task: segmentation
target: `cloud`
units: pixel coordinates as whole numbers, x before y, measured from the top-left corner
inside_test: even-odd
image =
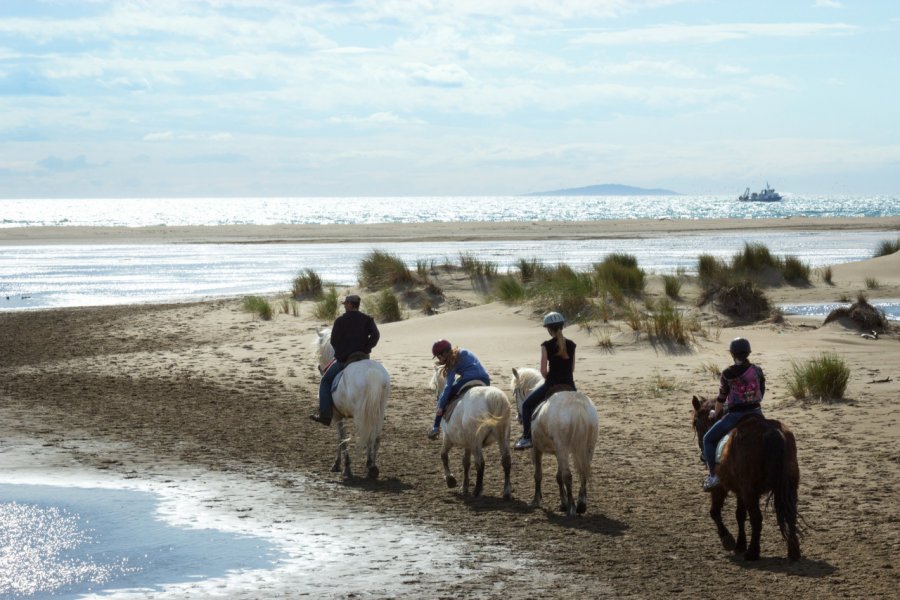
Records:
[[[402,118],[391,111],[373,113],[363,118],[351,116],[334,117],[328,120],[330,123],[339,124],[406,124],[421,125],[425,123],[422,119],[414,118]]]
[[[472,81],[466,70],[459,66],[454,64],[448,64],[433,66],[420,63],[406,64],[406,70],[412,82],[419,85],[430,86],[445,88],[461,87]]]
[[[152,142],[185,141],[229,141],[234,137],[228,132],[216,133],[177,133],[170,131],[157,132],[149,133],[143,136],[142,140]]]
[[[83,170],[93,166],[88,163],[84,155],[80,155],[68,160],[53,156],[47,157],[37,162],[37,166],[49,171],[59,172]]]
[[[573,41],[577,44],[600,45],[608,46],[617,45],[672,44],[710,44],[764,37],[788,37],[793,38],[826,35],[852,35],[860,29],[856,26],[844,24],[804,23],[737,23],[733,24],[699,25],[663,25],[644,28],[615,31],[601,31],[584,34]]]

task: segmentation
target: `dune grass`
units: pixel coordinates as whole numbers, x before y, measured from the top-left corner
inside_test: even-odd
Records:
[[[319,275],[312,268],[305,268],[293,279],[291,296],[296,299],[317,299],[321,298],[323,291],[323,283]]]
[[[371,300],[367,301],[367,309],[373,316],[377,320],[384,323],[395,322],[402,320],[402,314],[398,298],[390,289],[384,289]]]
[[[378,250],[374,250],[363,258],[360,264],[360,273],[359,280],[361,285],[369,289],[378,289],[390,286],[412,284],[416,279],[400,257]]]
[[[681,280],[678,276],[672,275],[663,275],[664,289],[666,296],[676,301],[680,296],[681,287],[682,285]]]
[[[900,251],[900,236],[895,240],[885,240],[880,242],[875,251],[873,257],[878,257],[893,254]]]
[[[245,311],[253,313],[263,320],[271,320],[273,316],[273,310],[271,304],[264,298],[257,296],[248,296],[243,298],[242,307]]]
[[[514,275],[506,275],[494,281],[494,293],[500,300],[510,304],[517,304],[526,299],[526,290],[523,284]]]
[[[850,370],[841,357],[833,353],[824,353],[805,362],[792,361],[787,383],[789,393],[796,399],[813,398],[823,400],[838,400],[843,398],[850,378]]]
[[[645,285],[645,272],[638,267],[637,259],[632,255],[621,253],[613,253],[605,257],[602,262],[593,264],[595,282],[598,289],[617,289],[627,294],[638,295],[643,293]]]
[[[339,303],[339,299],[337,291],[334,287],[330,287],[327,292],[325,292],[320,300],[314,305],[313,314],[317,319],[329,321],[335,319],[338,315]]]
[[[732,286],[743,280],[751,280],[758,284],[764,283],[778,285],[784,282],[794,285],[809,285],[811,268],[797,257],[789,255],[783,258],[774,255],[763,243],[745,243],[743,249],[734,255],[729,262],[707,254],[698,255],[698,277],[703,288],[709,290]]]
[[[459,253],[460,267],[469,275],[475,277],[494,278],[498,273],[498,268],[496,262],[482,260],[468,253]]]

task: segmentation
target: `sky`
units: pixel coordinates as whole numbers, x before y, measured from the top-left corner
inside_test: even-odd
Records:
[[[900,195],[900,2],[893,0],[343,0],[314,2],[273,0],[0,0],[0,198],[512,195],[608,183],[674,190],[686,194],[735,194],[770,183],[780,191],[799,194]]]

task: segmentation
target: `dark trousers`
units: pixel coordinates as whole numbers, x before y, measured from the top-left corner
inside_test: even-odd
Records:
[[[345,363],[336,360],[324,373],[320,382],[319,391],[319,416],[324,419],[330,420],[333,415],[333,398],[331,390],[333,382],[336,377],[345,367]]]
[[[524,401],[522,405],[523,438],[531,439],[531,422],[534,411],[537,407],[545,398],[550,386],[545,382],[531,393]]]

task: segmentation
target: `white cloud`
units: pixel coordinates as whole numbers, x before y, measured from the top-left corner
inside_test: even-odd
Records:
[[[710,44],[761,37],[804,37],[824,35],[851,35],[859,30],[857,26],[842,24],[805,23],[739,23],[733,24],[698,25],[661,25],[637,29],[601,31],[585,34],[575,39],[574,43],[596,45],[679,44],[696,43]]]

